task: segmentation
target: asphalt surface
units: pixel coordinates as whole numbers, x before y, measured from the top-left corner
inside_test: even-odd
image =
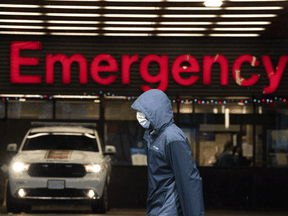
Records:
[[[31,212],[27,213],[22,213],[19,215],[31,216],[51,215],[55,216],[59,215],[64,216],[74,215],[83,216],[102,215],[104,214],[93,214],[88,206],[68,206],[63,205],[59,206],[55,205],[51,206],[33,206]],[[240,211],[214,210],[214,211],[210,210],[205,210],[205,216],[288,216],[288,211],[284,212],[284,211]],[[128,216],[132,215],[139,216],[146,216],[145,209],[112,209],[104,215],[116,216]],[[0,216],[10,216],[14,215],[20,216],[16,214],[7,213],[5,206],[0,206]]]

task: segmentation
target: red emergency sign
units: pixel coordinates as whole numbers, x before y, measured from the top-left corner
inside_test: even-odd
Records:
[[[20,50],[38,50],[42,48],[41,42],[35,41],[13,41],[11,44],[11,54],[10,67],[11,83],[42,83],[42,77],[33,75],[20,75],[20,65],[39,65],[39,59],[34,57],[20,57]],[[54,64],[61,61],[62,67],[62,82],[69,85],[71,78],[71,72],[70,68],[73,61],[79,63],[79,84],[87,84],[88,80],[88,67],[86,58],[81,54],[75,54],[69,57],[64,54],[46,54],[46,73],[45,82],[48,84],[54,84]],[[161,55],[149,54],[144,57],[140,62],[139,71],[142,79],[148,83],[159,83],[158,89],[165,91],[168,86],[168,78],[169,74],[168,61],[168,55]],[[94,81],[102,85],[108,85],[113,83],[117,78],[117,73],[119,70],[118,64],[114,57],[108,54],[98,54],[92,61],[90,65],[90,75]],[[200,67],[198,62],[193,56],[185,54],[177,57],[172,64],[171,73],[174,80],[179,84],[185,86],[193,85],[199,78]],[[228,79],[229,75],[227,58],[223,55],[217,55],[213,56],[207,55],[203,55],[203,85],[211,85],[211,68],[214,63],[219,63],[220,67],[220,85],[228,85]],[[261,58],[270,82],[269,86],[263,88],[263,93],[267,94],[275,92],[279,84],[287,62],[288,56],[281,56],[275,71],[268,55],[263,55]],[[250,78],[244,79],[241,75],[241,66],[244,62],[248,62],[254,67],[259,66],[259,60],[254,56],[245,54],[238,57],[234,62],[232,68],[232,75],[235,82],[241,86],[252,86],[256,84],[260,78],[260,74],[251,74]],[[131,55],[122,55],[121,61],[122,69],[121,67],[122,84],[130,84],[130,68],[132,64],[139,61],[139,54]],[[155,77],[149,74],[148,67],[151,62],[157,62],[159,65],[159,72]],[[101,78],[98,72],[111,72],[116,74],[110,75],[106,78]],[[180,76],[180,73],[188,73],[192,74],[189,78],[185,79]],[[149,85],[142,85],[141,88],[144,91],[150,90]],[[99,63],[103,61],[107,62],[108,66],[101,66]],[[181,66],[183,62],[188,62],[190,66]]]

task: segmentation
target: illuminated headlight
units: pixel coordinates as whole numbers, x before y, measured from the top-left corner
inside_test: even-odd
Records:
[[[12,165],[12,170],[16,172],[27,171],[28,171],[28,170],[30,166],[30,164],[23,163],[17,162]]]
[[[100,172],[104,169],[104,165],[100,164],[102,165],[96,164],[90,164],[88,165],[84,165],[86,172],[92,172],[96,173]]]
[[[26,191],[25,193],[24,189],[20,189],[18,192],[18,194],[20,197],[24,197],[26,195]]]
[[[89,190],[88,195],[91,199],[92,198],[95,196],[95,192],[93,190]]]

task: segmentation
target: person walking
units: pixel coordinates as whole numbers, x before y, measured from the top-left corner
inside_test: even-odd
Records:
[[[147,216],[204,216],[204,208],[202,186],[202,179],[196,166],[188,140],[184,133],[179,127],[174,124],[173,113],[171,102],[167,96],[163,91],[157,89],[153,89],[142,93],[131,106],[133,109],[137,110],[136,117],[141,126],[145,128],[144,138],[148,144],[148,154],[147,158],[148,168],[148,196],[146,206]]]

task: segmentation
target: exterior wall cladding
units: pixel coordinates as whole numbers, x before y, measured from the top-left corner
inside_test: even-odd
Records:
[[[269,56],[275,73],[280,59],[284,56],[288,55],[288,39],[236,38],[183,38],[167,37],[163,38],[157,37],[93,37],[27,36],[8,36],[2,35],[0,42],[0,94],[6,93],[13,94],[18,93],[25,94],[85,94],[90,95],[98,94],[100,90],[104,93],[109,92],[118,95],[138,96],[143,92],[141,85],[148,85],[152,88],[157,88],[160,82],[150,83],[146,82],[141,76],[139,68],[142,59],[146,56],[150,54],[161,56],[166,55],[168,58],[168,69],[166,68],[168,79],[168,86],[165,92],[169,95],[214,96],[253,96],[258,97],[263,95],[263,88],[268,87],[270,83],[268,76],[269,72],[263,62],[262,56]],[[41,48],[32,50],[24,49],[20,50],[20,57],[30,58],[33,57],[39,59],[39,65],[20,65],[20,76],[25,75],[42,76],[41,83],[35,84],[27,84],[11,83],[11,60],[10,56],[11,50],[11,41],[32,41],[41,43]],[[49,54],[63,54],[69,57],[75,54],[80,54],[86,58],[88,79],[86,84],[79,84],[79,65],[76,61],[71,64],[71,82],[68,84],[63,84],[62,79],[62,67],[60,62],[55,62],[54,69],[54,81],[51,85],[46,83],[45,73],[47,64],[46,57]],[[189,55],[194,57],[199,63],[199,72],[195,73],[181,73],[181,78],[186,79],[192,76],[199,76],[198,80],[193,84],[187,86],[181,85],[175,81],[171,73],[172,64],[177,57],[183,55]],[[118,72],[99,72],[100,78],[106,78],[110,75],[117,75],[116,80],[112,84],[104,85],[95,82],[90,72],[91,61],[99,54],[107,54],[112,56],[116,60],[118,68]],[[220,67],[218,63],[213,64],[211,68],[211,85],[203,85],[203,56],[208,55],[213,57],[219,54],[227,58],[229,66],[228,75],[228,85],[220,85]],[[237,84],[233,77],[232,70],[233,64],[238,57],[245,54],[255,56],[259,63],[258,66],[252,67],[250,63],[246,61],[241,66],[241,76],[245,79],[249,79],[253,74],[260,75],[259,79],[254,85],[248,86],[241,86]],[[122,55],[139,55],[139,59],[130,65],[130,84],[123,84],[122,74],[123,66],[121,61]],[[275,95],[287,95],[288,78],[287,67],[284,68],[281,80],[277,88],[272,94]],[[160,67],[157,62],[153,61],[147,65],[150,76],[158,76]],[[189,64],[182,63],[181,66],[189,66]]]

